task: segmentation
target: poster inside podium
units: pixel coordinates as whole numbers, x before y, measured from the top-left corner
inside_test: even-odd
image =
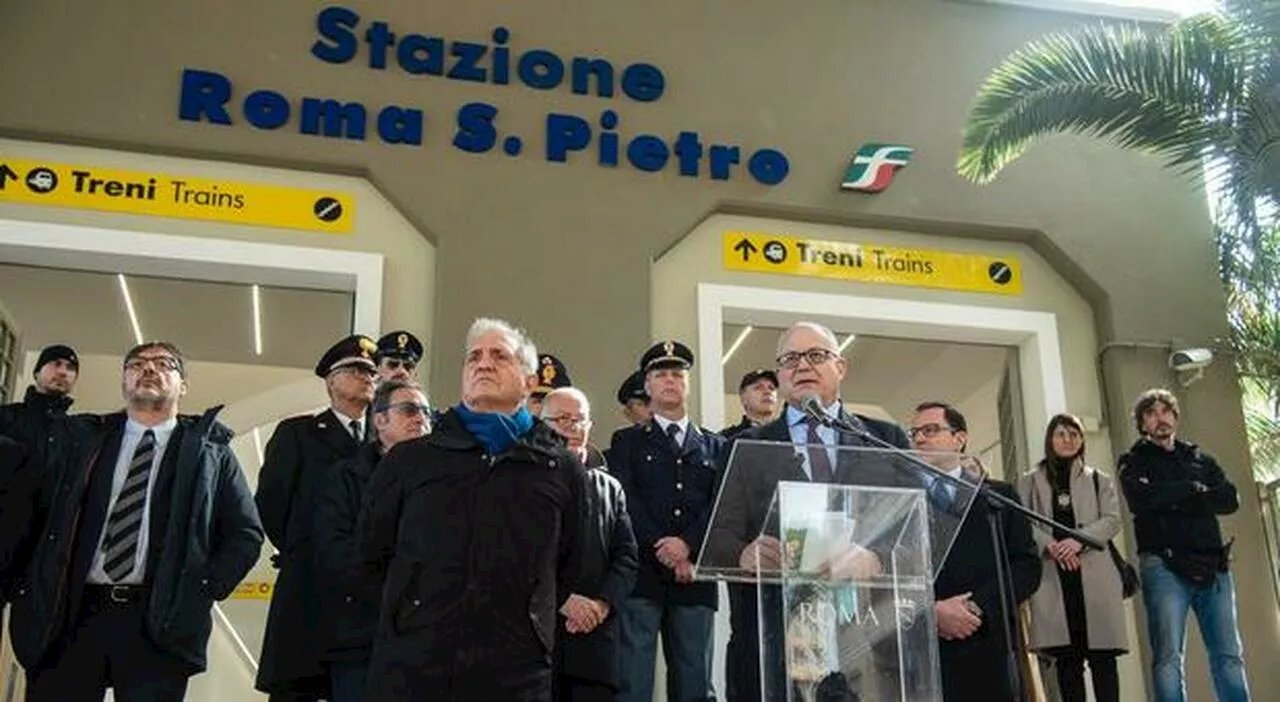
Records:
[[[830,447],[743,440],[733,448],[696,566],[696,578],[753,586],[756,604],[754,640],[759,642],[758,674],[761,699],[767,702],[804,702],[892,700],[942,701],[932,584],[981,485],[981,473],[967,456],[851,446]],[[832,480],[818,483],[810,478],[811,465],[825,460],[815,452],[825,452]]]

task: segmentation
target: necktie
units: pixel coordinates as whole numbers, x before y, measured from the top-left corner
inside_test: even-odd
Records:
[[[834,478],[830,459],[824,443],[817,430],[819,425],[817,421],[811,418],[807,420],[808,430],[806,442],[810,445],[808,451],[811,477],[812,481],[826,483],[833,482]]]
[[[362,443],[361,428],[361,424],[359,420],[351,420],[349,426],[351,434],[357,443]]]
[[[673,423],[668,425],[667,432],[672,443],[673,449],[678,456],[682,452],[683,448],[680,438],[680,428],[678,424]]]
[[[104,560],[104,571],[113,582],[118,582],[134,572],[137,548],[147,496],[147,490],[156,447],[153,430],[146,430],[136,448],[123,485],[108,518],[103,546]]]

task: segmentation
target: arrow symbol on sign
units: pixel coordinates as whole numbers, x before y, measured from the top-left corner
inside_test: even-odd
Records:
[[[8,179],[17,180],[20,176],[7,164],[0,164],[0,190],[4,190]]]
[[[749,260],[751,254],[756,253],[759,249],[745,237],[733,247],[733,250],[741,253],[742,259],[745,262]]]

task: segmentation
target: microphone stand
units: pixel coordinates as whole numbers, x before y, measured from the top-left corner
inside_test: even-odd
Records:
[[[1019,648],[1015,640],[1013,618],[1018,610],[1014,607],[1012,574],[1008,561],[1008,550],[1002,526],[1007,511],[1011,511],[1044,525],[1055,531],[1061,531],[1085,546],[1100,551],[1107,551],[1106,545],[1096,539],[1073,528],[1062,525],[981,484],[976,490],[988,503],[987,517],[995,554],[998,597],[1002,611],[1003,632],[1007,646],[1006,661],[1009,678],[1006,682],[1016,699],[1024,699],[1018,655]],[[972,484],[943,472],[912,453],[875,436],[842,418],[829,416],[815,399],[801,403],[802,410],[815,420],[839,432],[850,435],[881,448],[886,448],[905,458],[913,473],[918,477],[923,476],[926,481],[939,479],[954,487],[975,488]]]

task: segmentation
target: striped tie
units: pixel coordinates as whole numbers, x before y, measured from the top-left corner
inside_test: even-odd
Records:
[[[134,571],[138,542],[147,495],[147,490],[156,447],[153,430],[147,430],[143,435],[135,451],[125,480],[108,519],[102,548],[104,556],[104,570],[112,582],[118,582]]]

